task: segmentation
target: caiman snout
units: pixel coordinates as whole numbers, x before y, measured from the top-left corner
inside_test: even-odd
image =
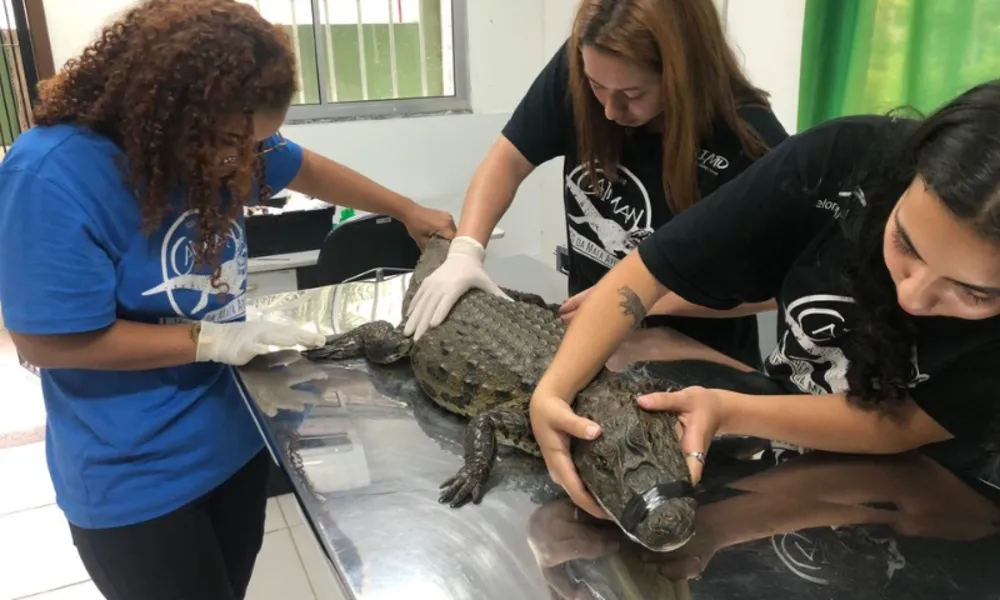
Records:
[[[654,552],[669,552],[684,546],[694,535],[697,503],[693,497],[693,491],[688,481],[676,481],[669,483],[657,485],[644,493],[635,495],[626,505],[619,520],[623,530],[636,541]]]
[[[697,503],[690,479],[689,469],[679,446],[673,419],[641,410],[635,402],[621,403],[616,407],[606,399],[585,397],[578,413],[601,424],[602,434],[594,440],[575,440],[573,446],[573,460],[579,474],[593,497],[632,539],[652,551],[663,552],[678,548],[687,543],[694,534]]]

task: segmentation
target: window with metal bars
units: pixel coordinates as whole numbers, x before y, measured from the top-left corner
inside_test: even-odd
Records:
[[[467,110],[469,106],[466,30],[466,0],[239,0],[256,7],[263,17],[285,28],[291,38],[298,57],[299,92],[289,113],[290,121],[385,117]]]
[[[34,91],[38,81],[38,74],[35,64],[30,36],[28,29],[27,11],[23,0],[0,0],[0,161],[18,135],[32,125],[31,107]]]

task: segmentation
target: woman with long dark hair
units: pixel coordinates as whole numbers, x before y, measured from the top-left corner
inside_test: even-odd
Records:
[[[105,29],[99,39],[41,88],[35,127],[18,138],[0,166],[0,299],[5,323],[21,356],[39,367],[47,415],[46,454],[59,505],[66,516],[83,562],[99,590],[110,600],[238,599],[244,596],[264,533],[268,456],[232,369],[275,346],[322,345],[323,335],[276,323],[245,321],[247,253],[243,208],[285,188],[400,218],[419,244],[435,232],[450,237],[455,226],[449,214],[427,209],[342,166],[301,148],[277,133],[295,93],[295,58],[286,35],[246,4],[228,0],[153,0],[143,2]]]
[[[568,299],[561,308],[564,319],[570,321],[591,287],[648,235],[734,177],[788,136],[770,108],[767,95],[746,79],[727,40],[714,0],[581,0],[569,38],[535,80],[478,169],[467,192],[457,234],[446,263],[424,281],[411,306],[404,333],[418,338],[429,328],[441,323],[464,292],[475,287],[503,295],[483,269],[489,234],[511,204],[522,182],[540,165],[557,157],[563,157],[562,198],[565,208],[569,254]],[[646,327],[668,326],[738,360],[758,367],[761,361],[755,313],[773,308],[773,298],[721,312],[683,302],[676,294],[669,294],[643,319]]]
[[[890,116],[858,116],[835,119],[791,138],[735,179],[655,233],[600,282],[581,309],[531,401],[532,425],[550,470],[580,506],[597,515],[603,514],[581,486],[567,453],[569,436],[592,438],[600,434],[598,425],[573,413],[571,401],[646,312],[669,290],[690,302],[720,310],[773,297],[779,301],[778,345],[766,363],[766,373],[786,387],[787,396],[749,396],[698,387],[638,399],[640,407],[676,413],[683,430],[681,441],[695,482],[700,479],[705,455],[716,434],[740,434],[788,443],[802,448],[851,453],[896,453],[921,447],[968,467],[988,460],[1000,435],[1000,160],[1000,80],[968,90],[923,120]]]

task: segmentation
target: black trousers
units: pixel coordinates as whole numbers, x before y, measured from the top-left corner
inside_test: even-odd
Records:
[[[263,539],[267,497],[266,488],[270,457],[265,449],[227,481],[206,495],[174,512],[153,520],[120,528],[93,530],[70,525],[72,537],[84,564],[95,585],[108,600],[240,600],[244,598]]]

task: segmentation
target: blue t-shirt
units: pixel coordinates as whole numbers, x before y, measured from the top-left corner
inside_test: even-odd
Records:
[[[7,329],[20,334],[70,334],[107,328],[118,318],[149,323],[168,323],[202,320],[222,322],[244,320],[248,258],[243,218],[232,224],[222,258],[221,280],[229,289],[213,289],[210,282],[211,268],[194,265],[192,248],[197,215],[180,209],[170,213],[157,233],[144,237],[138,200],[124,183],[117,162],[123,155],[109,139],[77,126],[36,127],[21,135],[0,165],[0,304]],[[41,380],[47,415],[47,457],[58,503],[70,522],[82,528],[109,528],[137,523],[167,514],[217,487],[263,449],[263,442],[231,367],[216,363],[201,363],[143,371],[41,370]],[[297,174],[302,162],[302,148],[290,142],[283,148],[267,153],[266,179],[273,193],[284,189]]]

